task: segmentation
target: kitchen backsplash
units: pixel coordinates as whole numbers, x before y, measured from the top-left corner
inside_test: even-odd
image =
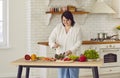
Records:
[[[37,43],[37,42],[48,41],[48,38],[52,30],[55,26],[57,23],[61,22],[60,15],[52,15],[52,17],[51,17],[49,25],[46,25],[46,20],[48,20],[47,18],[47,14],[45,13],[48,7],[49,6],[45,3],[49,1],[47,0],[31,0],[31,18],[29,19],[32,19],[27,21],[31,22],[30,27],[27,27],[32,29],[28,29],[32,32],[28,32],[30,36],[29,36],[30,38],[28,39],[30,43],[28,43],[32,46],[31,47],[30,51],[33,52],[38,52],[39,48],[38,44]],[[83,15],[77,14],[79,15],[74,15],[76,22],[76,23],[80,24],[82,30],[82,34],[83,40],[90,40],[90,38],[92,38],[97,37],[97,33],[102,32],[108,33],[108,35],[116,34],[115,27],[115,26],[120,24],[120,19],[113,18],[112,15],[113,14],[87,14]],[[110,0],[105,0],[105,2],[106,2]],[[108,2],[109,4],[111,3],[109,2]],[[54,0],[50,0],[52,1]],[[70,0],[66,0],[68,1]],[[56,4],[57,6],[57,3]]]

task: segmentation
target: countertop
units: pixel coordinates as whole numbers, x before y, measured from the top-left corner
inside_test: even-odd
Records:
[[[77,66],[75,67],[80,66],[102,66],[103,65],[103,61],[101,58],[99,61],[95,61],[89,62],[88,61],[84,62],[69,62],[71,63],[67,62],[62,62],[48,61],[43,61],[39,60],[35,61],[27,61],[23,59],[25,58],[22,58],[18,59],[12,62],[12,64],[17,65],[24,65],[28,66],[26,65],[33,66]]]
[[[118,41],[82,41],[82,45],[86,45],[95,44],[120,44],[120,40]],[[48,46],[48,42],[39,42],[36,44]]]

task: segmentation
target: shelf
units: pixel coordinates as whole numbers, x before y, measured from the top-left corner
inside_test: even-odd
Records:
[[[88,14],[90,12],[78,11],[74,11],[76,12],[72,12],[72,14]],[[64,12],[60,11],[62,12],[50,12],[48,11],[45,13],[50,14],[48,13],[53,14],[62,14]]]
[[[104,42],[100,41],[102,42],[98,41],[82,41],[82,45],[86,45],[95,44],[120,44],[120,41],[102,41]],[[48,46],[48,42],[38,42],[37,44]]]

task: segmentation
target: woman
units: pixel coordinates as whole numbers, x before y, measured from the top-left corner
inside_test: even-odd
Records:
[[[65,11],[62,15],[61,17],[62,23],[58,24],[53,30],[49,38],[49,45],[51,48],[55,48],[56,50],[56,54],[64,53],[64,51],[66,56],[70,54],[75,54],[77,55],[80,51],[81,39],[80,26],[75,23],[72,13],[69,11]],[[58,78],[79,78],[79,69],[77,68],[59,68]]]

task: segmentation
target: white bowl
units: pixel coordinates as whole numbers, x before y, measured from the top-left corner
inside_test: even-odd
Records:
[[[95,59],[87,59],[87,61],[99,61],[101,59],[99,58]]]

